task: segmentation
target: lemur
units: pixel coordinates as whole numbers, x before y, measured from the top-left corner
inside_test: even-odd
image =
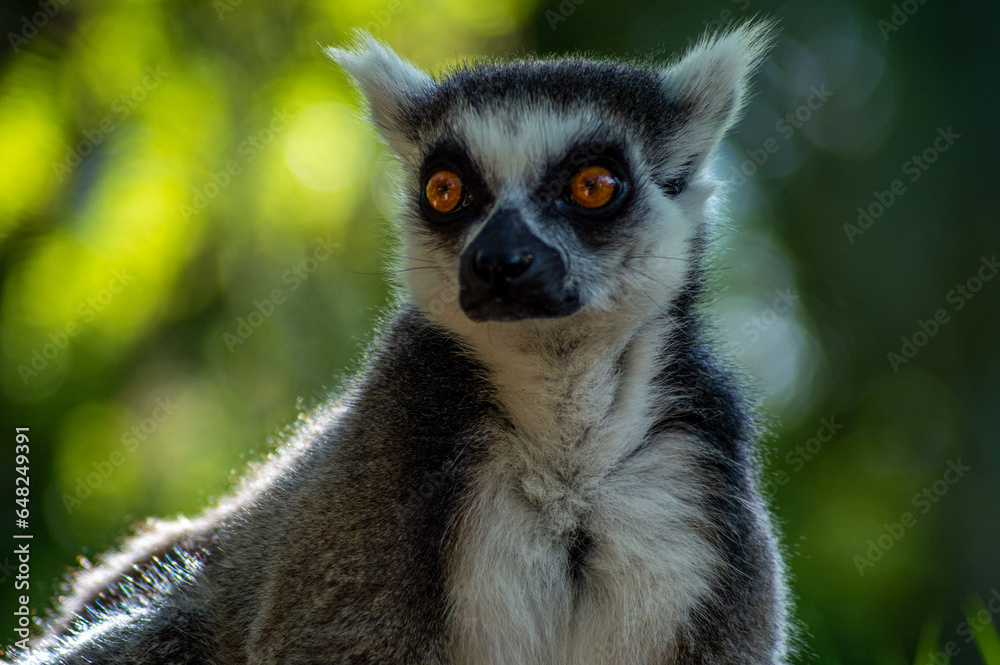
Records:
[[[786,663],[791,632],[781,550],[757,483],[756,420],[740,383],[712,350],[699,302],[706,287],[706,252],[720,204],[710,158],[745,103],[750,78],[772,41],[773,25],[756,21],[708,38],[671,66],[569,58],[470,62],[434,79],[363,33],[351,47],[326,50],[361,89],[372,121],[400,162],[399,269],[405,284],[357,376],[344,392],[313,412],[272,458],[249,471],[238,490],[194,519],[151,522],[119,550],[70,578],[61,607],[17,664],[266,665],[300,663],[507,665]]]

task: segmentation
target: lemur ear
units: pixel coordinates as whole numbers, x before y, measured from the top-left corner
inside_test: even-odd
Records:
[[[402,155],[409,151],[412,144],[408,138],[406,115],[410,109],[433,91],[435,84],[430,76],[399,56],[386,45],[363,32],[357,32],[354,46],[344,49],[329,46],[324,50],[327,56],[346,70],[366,99],[371,121],[393,150]]]
[[[665,177],[683,182],[698,172],[732,126],[736,123],[747,98],[750,79],[776,38],[776,22],[764,20],[741,25],[730,31],[705,37],[677,63],[662,71],[663,89],[679,114],[678,127],[669,137],[663,168]]]

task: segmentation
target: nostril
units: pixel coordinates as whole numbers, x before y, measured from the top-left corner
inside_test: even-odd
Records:
[[[483,281],[488,283],[492,282],[493,272],[493,262],[481,248],[474,256],[473,265],[473,271],[477,277]]]
[[[481,248],[475,255],[473,265],[476,275],[484,281],[492,285],[498,281],[510,282],[525,273],[530,266],[533,260],[532,254],[524,251],[490,252]]]

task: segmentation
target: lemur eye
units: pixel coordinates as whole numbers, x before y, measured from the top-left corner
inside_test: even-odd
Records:
[[[438,170],[431,175],[427,182],[425,189],[425,194],[427,201],[434,210],[441,213],[447,213],[453,211],[462,199],[463,183],[457,174],[448,170]]]
[[[595,209],[605,206],[611,201],[619,184],[617,178],[606,168],[599,166],[590,166],[579,171],[574,177],[571,183],[571,195],[573,202],[584,208]]]

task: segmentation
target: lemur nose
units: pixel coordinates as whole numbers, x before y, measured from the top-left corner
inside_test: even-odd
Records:
[[[579,299],[574,289],[566,284],[567,268],[558,251],[541,240],[531,229],[516,209],[497,209],[461,254],[459,264],[459,304],[470,320],[478,322],[493,321],[515,321],[527,318],[552,317],[570,314],[579,309]]]
[[[474,272],[478,278],[491,285],[498,283],[509,283],[526,272],[533,261],[533,255],[526,251],[505,249],[498,251],[485,248],[481,248],[475,254],[473,264]]]

